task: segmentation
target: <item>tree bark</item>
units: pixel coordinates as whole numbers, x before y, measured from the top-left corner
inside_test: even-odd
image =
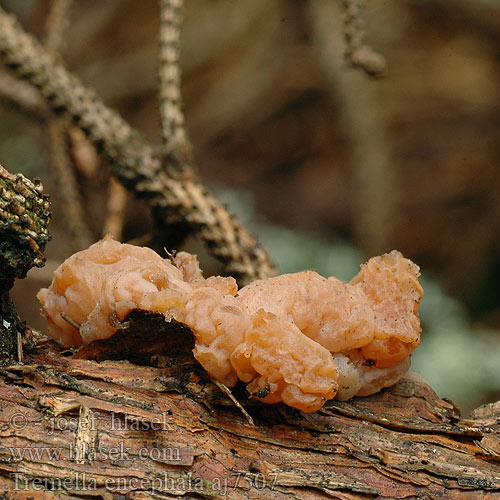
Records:
[[[39,499],[95,497],[110,498],[182,498],[281,499],[435,498],[452,499],[500,498],[500,402],[480,408],[464,421],[453,403],[440,399],[422,377],[412,373],[391,388],[373,396],[344,402],[332,400],[318,412],[309,415],[283,405],[268,405],[245,399],[243,386],[232,389],[256,423],[252,426],[230,399],[206,377],[191,355],[192,339],[189,329],[149,316],[147,322],[156,321],[156,327],[145,329],[144,318],[137,320],[135,333],[125,330],[76,354],[43,339],[26,351],[24,363],[3,368],[0,377],[0,491],[4,499],[34,498]],[[157,366],[147,366],[110,358],[128,358],[140,363],[141,356]]]

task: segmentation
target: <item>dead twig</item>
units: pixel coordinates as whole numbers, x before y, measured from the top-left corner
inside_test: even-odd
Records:
[[[60,316],[61,318],[69,324],[78,330],[81,328],[81,325],[67,314],[68,313],[62,312],[61,311]]]
[[[99,156],[94,146],[87,138],[82,130],[76,127],[71,127],[68,131],[72,161],[76,170],[81,174],[87,178],[92,178],[96,173],[99,166]]]
[[[86,248],[92,243],[94,239],[87,223],[82,201],[74,171],[67,150],[64,118],[59,117],[50,121],[48,127],[48,131],[52,160],[51,164],[54,170],[57,179],[58,191],[62,206],[64,206],[64,218],[70,234],[71,241],[73,242],[75,249],[80,250]]]
[[[17,359],[19,363],[22,363],[23,361],[23,339],[22,335],[20,331],[18,331],[17,334]]]
[[[377,77],[382,76],[386,73],[387,69],[385,58],[380,54],[376,52],[369,46],[365,42],[365,34],[363,17],[362,17],[365,0],[342,0],[342,5],[344,12],[344,25],[345,53],[345,58],[352,66],[362,68],[368,75]]]
[[[186,133],[184,113],[182,107],[180,58],[181,28],[183,17],[183,0],[160,0],[160,40],[158,73],[160,86],[159,95],[163,145],[165,158],[177,168],[185,168],[193,163],[192,152],[192,147]]]
[[[58,193],[62,204],[65,208],[64,217],[76,250],[80,250],[89,246],[93,240],[92,234],[86,220],[81,197],[71,159],[68,153],[66,141],[68,124],[64,118],[56,117],[49,122],[48,131],[52,162],[52,166],[55,172],[59,189]],[[72,0],[54,0],[46,22],[46,29],[45,48],[55,57],[60,58],[59,52],[66,27],[69,23],[68,18]]]
[[[342,46],[332,34],[340,31],[339,10],[331,0],[316,0],[308,3],[307,13],[313,40],[317,48],[318,60],[325,74],[332,93],[342,104],[342,113],[351,139],[352,149],[351,169],[355,191],[354,209],[354,225],[357,241],[367,255],[374,255],[384,251],[392,233],[393,227],[392,223],[396,204],[396,173],[389,149],[385,123],[379,101],[372,84],[359,71],[345,71],[342,67]]]
[[[231,392],[229,388],[225,385],[218,381],[214,379],[213,381],[222,392],[227,395],[233,404],[239,409],[246,419],[249,424],[253,426],[255,425],[253,418],[251,416],[239,402]]]
[[[50,109],[45,101],[41,97],[39,91],[31,85],[13,76],[5,71],[0,71],[0,100],[5,100],[40,120],[45,121],[50,115]]]
[[[108,191],[107,214],[103,229],[103,235],[110,234],[117,240],[122,241],[127,199],[127,193],[124,187],[113,177],[109,179]]]
[[[45,35],[44,45],[48,51],[55,55],[59,53],[61,48],[65,32],[69,24],[69,11],[73,0],[52,0],[51,8],[47,17]]]
[[[210,195],[196,178],[176,179],[166,173],[159,158],[154,155],[153,148],[115,112],[108,108],[93,92],[88,90],[35,40],[22,29],[15,19],[0,8],[0,53],[7,64],[38,88],[56,112],[66,111],[96,145],[100,146],[113,164],[113,171],[119,180],[138,197],[144,198],[156,213],[156,221],[167,227],[172,223],[184,221],[200,234],[210,252],[225,265],[225,272],[234,275],[242,284],[260,278],[268,277],[276,273],[276,269],[266,252],[236,218],[228,213],[226,209]]]

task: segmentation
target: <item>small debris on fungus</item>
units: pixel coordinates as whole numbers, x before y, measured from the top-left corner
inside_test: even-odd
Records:
[[[420,268],[396,251],[370,259],[348,284],[334,277],[326,278],[313,271],[305,271],[256,281],[239,290],[232,277],[203,277],[196,256],[182,252],[164,259],[150,249],[117,242],[108,237],[70,257],[56,270],[50,287],[39,291],[38,296],[49,324],[48,334],[64,346],[79,346],[112,336],[131,311],[140,309],[164,314],[167,320],[174,320],[189,327],[196,338],[193,355],[213,379],[229,387],[234,386],[238,379],[246,383],[248,392],[255,398],[268,403],[282,402],[306,412],[316,411],[332,398],[343,400],[372,394],[397,382],[409,369],[411,352],[419,345],[420,336],[419,305],[424,292],[418,280]]]

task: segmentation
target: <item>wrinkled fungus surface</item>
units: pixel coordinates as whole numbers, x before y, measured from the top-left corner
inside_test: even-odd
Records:
[[[239,290],[233,278],[216,277],[204,278],[194,255],[183,252],[165,260],[150,249],[119,243],[107,237],[89,248],[70,257],[56,271],[50,288],[40,290],[38,296],[49,324],[48,333],[61,344],[78,346],[109,337],[117,331],[120,322],[135,308],[159,312],[188,326],[195,335],[194,356],[211,377],[231,387],[238,379],[246,383],[250,395],[267,403],[283,402],[306,412],[316,411],[328,400],[335,397],[341,400],[372,394],[397,382],[409,369],[411,352],[418,346],[420,338],[419,305],[424,292],[418,280],[420,268],[396,251],[369,259],[349,284],[334,277],[325,278],[312,270],[256,281]],[[79,324],[79,328],[64,319],[65,315]]]

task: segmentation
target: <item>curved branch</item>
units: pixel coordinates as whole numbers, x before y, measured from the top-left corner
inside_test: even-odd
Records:
[[[180,57],[181,29],[183,14],[183,0],[160,0],[160,41],[159,64],[158,72],[160,85],[160,110],[164,150],[165,156],[174,156],[174,160],[182,163],[183,158],[187,164],[192,163],[192,148],[186,134],[184,114],[182,108]]]
[[[55,55],[60,51],[66,29],[69,24],[69,12],[72,4],[72,0],[53,0],[46,22],[46,34],[44,44],[45,48],[51,53]]]
[[[8,66],[16,70],[18,74],[40,89],[41,93],[49,102],[54,110],[67,112],[88,135],[92,141],[101,147],[113,164],[113,171],[119,180],[138,197],[143,197],[156,212],[161,214],[163,224],[184,221],[198,231],[212,254],[225,264],[226,272],[235,276],[243,283],[275,274],[276,270],[267,253],[237,219],[233,216],[194,178],[176,179],[166,173],[159,158],[154,154],[153,149],[121,116],[109,108],[92,92],[84,87],[81,82],[45,51],[33,37],[24,32],[15,19],[0,8],[0,52]]]
[[[60,117],[54,117],[48,124],[48,136],[52,158],[51,165],[57,178],[58,190],[64,210],[64,218],[70,233],[71,240],[78,251],[87,247],[93,242],[93,237],[85,217],[81,195],[78,188],[78,184],[70,157],[67,150],[66,138],[67,132],[67,120]],[[60,57],[60,50],[69,22],[69,16],[72,0],[53,0],[46,22],[46,34],[44,44],[45,49],[54,57]]]
[[[363,16],[364,0],[342,0],[342,5],[344,12],[344,23],[345,55],[346,60],[353,66],[362,68],[369,76],[382,76],[386,73],[387,69],[385,58],[380,54],[376,52],[369,46],[365,43],[365,34]]]

